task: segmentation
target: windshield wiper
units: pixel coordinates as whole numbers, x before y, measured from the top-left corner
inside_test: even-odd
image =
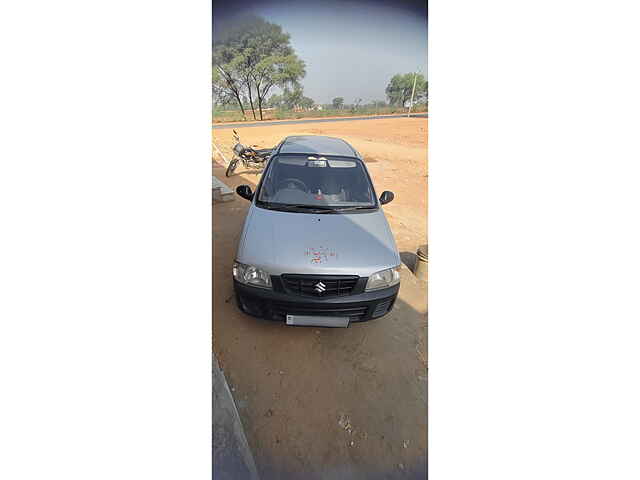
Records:
[[[331,207],[317,206],[310,205],[306,204],[278,204],[268,203],[267,208],[275,210],[289,211],[294,210],[307,210],[312,211],[315,213],[329,213],[333,210]]]
[[[366,210],[375,209],[375,206],[352,206],[350,207],[335,208],[332,210],[339,212],[349,211],[358,210]]]
[[[347,211],[376,209],[376,206],[360,206],[336,207],[319,205],[299,204],[281,204],[268,202],[264,204],[265,208],[284,211],[305,210],[314,213],[320,213],[325,214],[346,212]]]

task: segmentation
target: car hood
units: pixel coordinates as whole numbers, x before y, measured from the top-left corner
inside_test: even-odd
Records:
[[[238,251],[237,261],[259,267],[274,275],[286,273],[315,274],[336,274],[368,276],[377,271],[399,265],[400,259],[395,242],[382,209],[373,212],[334,214],[318,214],[276,211],[259,208],[252,204],[248,213]]]

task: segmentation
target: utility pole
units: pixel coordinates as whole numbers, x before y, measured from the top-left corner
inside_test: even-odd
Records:
[[[417,77],[418,72],[416,70],[416,73],[414,75],[414,79],[412,92],[410,104],[408,113],[408,117],[410,116],[412,107],[413,106],[413,102],[415,90]]]

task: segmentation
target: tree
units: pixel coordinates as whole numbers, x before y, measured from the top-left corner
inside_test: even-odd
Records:
[[[246,115],[242,101],[243,87],[237,71],[231,62],[224,63],[224,59],[229,60],[230,58],[227,52],[218,50],[216,59],[216,54],[214,51],[212,84],[213,86],[214,98],[222,98],[226,100],[230,98],[235,99],[240,107],[244,119],[246,120]]]
[[[236,102],[236,100],[233,95],[231,95],[229,91],[221,86],[222,81],[222,77],[220,72],[214,68],[212,78],[212,96],[214,105],[229,105]]]
[[[257,102],[260,117],[262,121],[262,108],[271,89],[275,86],[283,88],[296,84],[306,74],[304,62],[298,58],[290,44],[290,36],[277,25],[255,16],[245,16],[231,24],[225,25],[225,29],[214,38],[214,66],[219,68],[223,77],[222,87],[227,89],[241,104],[241,91],[246,93],[255,118],[255,103]]]
[[[268,106],[274,108],[281,108],[283,104],[283,96],[281,95],[274,94],[268,99],[267,104]]]
[[[268,57],[261,61],[256,68],[255,73],[252,77],[255,85],[258,98],[258,103],[260,114],[260,118],[262,121],[262,108],[263,102],[271,88],[276,85],[283,87],[290,84],[297,84],[298,79],[305,76],[304,63],[293,54],[288,56],[274,56]]]
[[[341,109],[344,103],[344,98],[342,97],[337,97],[332,100],[332,104],[335,109]]]
[[[411,98],[414,82],[414,78],[416,84],[414,98],[414,102],[421,100],[422,98],[426,98],[427,92],[427,82],[422,74],[408,73],[403,75],[399,74],[394,75],[387,86],[385,91],[391,105],[396,105],[404,107]]]
[[[314,107],[315,103],[315,101],[309,97],[303,96],[299,104],[302,108],[306,109],[310,109]]]
[[[299,106],[300,106],[301,102],[304,97],[303,94],[303,88],[299,85],[294,85],[293,91],[286,87],[283,92],[283,106],[287,109],[291,110]]]

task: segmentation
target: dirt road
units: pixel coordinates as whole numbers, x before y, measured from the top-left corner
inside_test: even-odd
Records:
[[[218,123],[214,123],[212,129],[234,129],[246,127],[264,126],[271,125],[287,125],[309,123],[323,123],[341,121],[367,120],[410,117],[427,118],[428,113],[413,113],[408,115],[404,114],[374,115],[345,117],[326,117],[306,118],[262,121],[258,122],[244,122]]]
[[[426,469],[426,288],[405,268],[402,274],[401,290],[393,312],[380,319],[342,329],[300,328],[249,317],[239,312],[232,297],[231,268],[239,236],[249,203],[238,197],[233,202],[214,205],[214,349],[231,387],[261,479],[371,479],[424,478]],[[378,194],[385,190],[393,190],[397,198],[384,208],[401,251],[414,252],[419,245],[426,243],[426,119],[394,119],[344,122],[334,124],[256,127],[240,131],[243,141],[263,147],[273,146],[286,135],[313,134],[341,136],[364,155]],[[223,167],[214,165],[214,173],[231,187],[246,183],[254,188],[260,175],[239,169],[236,175],[226,180]],[[227,153],[233,143],[228,130],[214,131],[215,142]]]

